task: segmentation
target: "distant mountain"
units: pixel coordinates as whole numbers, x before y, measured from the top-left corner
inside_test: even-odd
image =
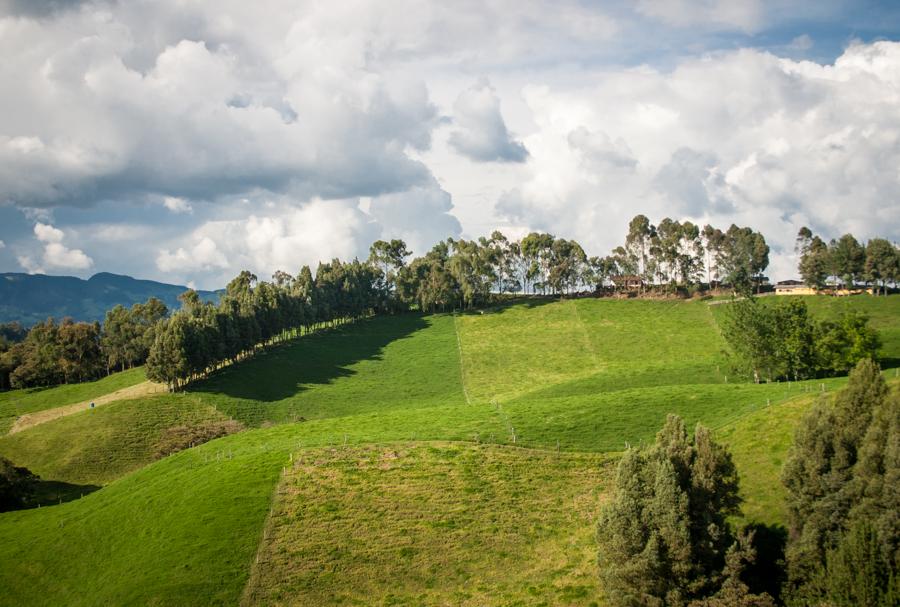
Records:
[[[151,297],[159,297],[171,310],[180,308],[178,298],[188,287],[132,278],[128,276],[105,273],[99,273],[86,280],[74,277],[16,273],[0,273],[0,322],[18,321],[27,327],[52,316],[57,319],[68,317],[81,321],[103,320],[106,311],[118,304],[126,306],[145,301]],[[217,302],[219,293],[210,291],[199,291],[201,299]]]

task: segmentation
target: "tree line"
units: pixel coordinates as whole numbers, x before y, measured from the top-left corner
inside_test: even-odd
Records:
[[[740,513],[739,477],[728,449],[714,441],[709,430],[698,424],[691,438],[681,419],[671,414],[651,447],[629,449],[620,461],[615,481],[615,498],[602,508],[598,523],[598,561],[607,601],[616,606],[648,605],[678,607],[770,607],[781,601],[791,606],[866,607],[893,607],[900,602],[900,431],[900,396],[889,390],[876,364],[865,358],[850,373],[848,385],[832,402],[825,396],[803,417],[781,477],[788,494],[789,529],[785,539],[765,527],[749,525],[737,532],[728,518]],[[775,552],[764,562],[755,560],[757,551]]]
[[[168,385],[173,391],[225,365],[250,356],[260,348],[322,328],[331,327],[382,312],[394,311],[384,277],[374,265],[357,261],[346,263],[336,259],[319,265],[314,278],[309,266],[304,266],[296,277],[281,271],[276,272],[271,282],[263,281],[245,270],[229,283],[218,304],[204,303],[193,290],[182,295],[183,308],[157,325],[146,363],[148,378]]]
[[[109,310],[102,325],[49,320],[36,326],[17,344],[0,339],[0,382],[3,388],[36,386],[94,379],[113,370],[126,369],[150,360],[150,376],[175,388],[256,350],[259,346],[308,331],[378,313],[395,313],[416,309],[427,313],[485,306],[508,294],[564,295],[580,292],[613,293],[622,288],[666,294],[695,292],[705,288],[728,287],[735,293],[749,295],[761,287],[769,260],[769,248],[762,233],[732,224],[727,230],[664,218],[656,226],[643,214],[631,219],[623,244],[604,256],[588,256],[579,242],[536,231],[512,241],[499,231],[473,240],[448,238],[414,259],[403,240],[375,241],[366,261],[321,263],[315,274],[306,266],[295,277],[279,269],[267,283],[244,271],[231,283],[218,304],[203,304],[192,290],[182,297],[183,309],[171,317],[159,300]],[[795,370],[782,371],[784,363],[755,364],[771,376],[790,376]],[[799,245],[809,266],[809,251],[819,250],[812,234]],[[863,262],[875,269],[868,276],[891,277],[890,265]],[[894,256],[897,249],[882,239],[873,239],[866,247],[878,252],[887,244]],[[858,261],[858,251],[849,257]]]
[[[796,241],[796,250],[800,257],[798,266],[798,270],[803,280],[808,286],[820,290],[830,285],[835,286],[839,284],[846,288],[851,288],[858,283],[871,284],[886,294],[888,284],[897,284],[900,279],[900,249],[884,238],[872,238],[864,246],[851,234],[846,234],[827,243],[807,227],[802,227],[798,234]]]
[[[7,325],[2,332],[3,338],[0,342],[0,389],[13,389],[81,382],[97,379],[112,372],[142,364],[148,356],[156,324],[168,315],[168,308],[158,299],[152,298],[145,303],[138,303],[127,309],[120,305],[107,312],[103,326],[99,323],[76,322],[69,318],[57,322],[51,318],[30,328],[27,332],[14,325]]]

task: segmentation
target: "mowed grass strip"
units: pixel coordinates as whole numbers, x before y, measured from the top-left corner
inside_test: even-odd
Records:
[[[465,376],[470,397],[476,402],[488,402],[492,400],[507,400],[528,391],[595,373],[599,370],[590,351],[584,328],[577,317],[575,308],[568,302],[538,300],[533,302],[503,307],[487,311],[483,314],[475,313],[461,315],[458,319],[459,334],[465,363]]]
[[[466,367],[467,386],[472,397],[484,401],[507,401],[534,391],[552,395],[560,385],[569,395],[677,383],[719,383],[725,381],[723,350],[725,346],[714,319],[705,303],[692,301],[619,300],[585,298],[576,300],[540,301],[501,308],[481,314],[470,314],[460,317],[460,334]]]
[[[369,412],[466,403],[460,376],[459,358],[453,317],[448,315],[428,316],[406,314],[378,317],[336,330],[307,336],[258,356],[246,362],[224,369],[213,377],[192,387],[190,392],[248,425],[337,417]]]
[[[594,535],[597,512],[614,474],[614,462],[606,456],[547,452],[497,446],[442,443],[403,443],[383,445],[301,451],[279,487],[261,549],[243,603],[258,605],[591,605],[599,600]]]
[[[147,381],[143,366],[133,369],[116,373],[96,381],[45,388],[32,388],[0,392],[0,434],[5,434],[13,424],[18,416],[48,409],[77,403],[102,396]]]

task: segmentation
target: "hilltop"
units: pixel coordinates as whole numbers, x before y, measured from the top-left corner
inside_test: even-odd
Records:
[[[668,412],[706,425],[733,448],[742,483],[744,521],[772,525],[785,523],[778,475],[798,419],[818,396],[830,397],[846,378],[756,385],[728,375],[727,348],[716,321],[726,306],[683,300],[536,299],[468,314],[384,315],[301,337],[224,368],[182,393],[153,395],[78,412],[0,438],[0,453],[51,481],[69,484],[61,505],[0,514],[0,604],[402,604],[602,604],[593,536],[597,510],[609,498],[618,455],[627,445],[650,442]],[[807,298],[815,315],[829,315],[847,306],[865,310],[884,341],[880,358],[890,366],[900,359],[900,297]],[[165,456],[172,428],[199,433],[230,421],[245,430]],[[8,413],[38,411],[41,393],[8,393]],[[44,401],[56,406],[85,399],[85,394],[65,396],[56,388],[43,392]],[[98,383],[98,392],[117,388]]]
[[[86,280],[69,276],[52,276],[40,274],[0,273],[0,322],[17,322],[29,326],[52,317],[59,319],[69,316],[77,321],[102,321],[107,311],[119,304],[127,307],[154,297],[162,300],[170,310],[180,308],[178,297],[189,287],[133,278],[128,276],[103,272],[94,275]],[[202,300],[213,301],[218,300],[218,292],[198,291]]]

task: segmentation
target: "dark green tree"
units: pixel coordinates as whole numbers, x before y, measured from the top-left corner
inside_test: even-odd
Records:
[[[598,524],[599,561],[601,576],[608,600],[615,605],[687,605],[694,601],[713,597],[721,591],[728,578],[726,555],[736,542],[727,518],[739,511],[738,480],[737,473],[728,450],[713,441],[709,430],[698,424],[692,439],[688,434],[680,417],[669,415],[653,446],[642,449],[628,449],[617,470],[615,499],[602,509]]]
[[[825,399],[820,400],[804,418],[796,433],[794,445],[782,473],[782,479],[788,493],[789,539],[787,550],[788,578],[787,596],[793,604],[867,605],[876,606],[895,604],[900,562],[900,527],[898,523],[896,488],[900,473],[900,408],[896,395],[891,395],[877,365],[870,360],[859,361],[851,374],[847,387],[836,395],[833,404]]]

